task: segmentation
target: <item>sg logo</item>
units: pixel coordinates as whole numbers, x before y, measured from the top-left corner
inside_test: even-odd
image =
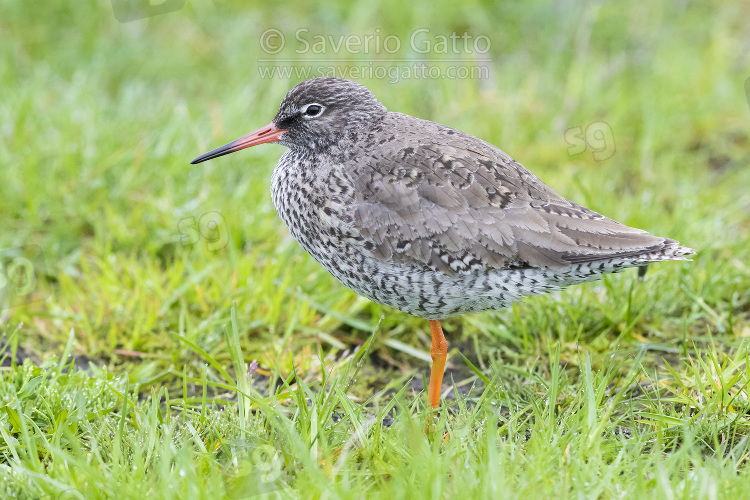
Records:
[[[198,217],[192,216],[181,219],[178,223],[178,229],[181,235],[180,241],[183,246],[192,246],[204,239],[206,248],[209,252],[216,252],[226,247],[229,241],[229,235],[227,226],[224,218],[221,213],[215,211],[205,213]]]
[[[262,444],[254,448],[250,454],[250,462],[243,465],[247,468],[232,479],[227,485],[227,497],[233,500],[238,500],[272,492],[279,489],[278,481],[282,474],[283,458],[279,450],[267,444]]]
[[[604,121],[598,121],[588,125],[585,129],[581,126],[571,128],[565,131],[565,141],[569,144],[568,151],[569,156],[574,156],[583,153],[589,148],[593,151],[593,158],[597,161],[602,161],[611,157],[615,152],[615,143],[612,129],[608,123]]]
[[[15,307],[45,300],[50,297],[46,281],[47,270],[42,250],[37,244],[0,251],[0,310]]]

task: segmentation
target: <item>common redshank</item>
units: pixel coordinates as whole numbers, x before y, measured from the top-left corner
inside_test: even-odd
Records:
[[[448,347],[439,320],[452,316],[502,308],[528,295],[542,293],[594,279],[626,268],[666,260],[683,260],[694,251],[671,240],[629,227],[562,197],[501,149],[456,129],[386,109],[365,86],[345,79],[325,77],[304,81],[288,92],[271,124],[194,159],[195,164],[259,144],[275,142],[287,147],[273,173],[271,184],[272,199],[278,213],[299,245],[345,286],[371,300],[429,320],[432,338],[431,353],[433,361],[427,399],[437,409]]]

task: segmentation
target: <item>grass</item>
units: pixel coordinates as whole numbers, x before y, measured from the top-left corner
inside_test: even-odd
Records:
[[[53,6],[8,2],[0,5],[0,164],[0,263],[10,280],[1,292],[0,493],[19,498],[191,498],[298,497],[447,498],[471,494],[482,497],[746,498],[748,481],[750,302],[750,219],[747,74],[747,6],[737,4],[596,4],[404,2],[268,5],[249,8],[230,2],[192,1],[176,12],[120,24],[109,2]],[[430,36],[468,33],[490,39],[490,80],[360,78],[389,108],[455,126],[503,147],[560,193],[609,216],[699,249],[693,262],[655,264],[641,281],[633,271],[543,297],[532,297],[506,310],[449,320],[444,324],[450,345],[444,404],[435,433],[426,437],[422,375],[428,370],[429,337],[426,322],[371,303],[342,287],[298,247],[276,216],[267,187],[281,148],[269,145],[192,167],[191,158],[268,123],[285,92],[300,78],[261,78],[259,59],[343,58],[340,68],[356,66],[362,54],[298,54],[295,30],[315,35],[383,34],[400,38],[400,53],[367,55],[387,65],[389,57],[440,59],[441,54],[418,54],[408,46],[413,30],[428,27]],[[284,32],[287,46],[278,54],[262,52],[259,40],[268,27]],[[18,272],[28,262],[34,278],[30,293]],[[315,60],[290,67],[329,65]],[[475,55],[458,54],[472,66]]]

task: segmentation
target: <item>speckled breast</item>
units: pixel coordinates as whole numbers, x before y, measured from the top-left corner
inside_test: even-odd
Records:
[[[274,172],[271,184],[272,199],[278,214],[301,247],[343,284],[359,294],[379,303],[421,316],[424,308],[435,309],[439,300],[430,308],[429,304],[435,295],[425,290],[424,278],[419,269],[379,262],[367,255],[366,248],[369,243],[363,239],[353,225],[353,214],[350,207],[354,192],[351,181],[335,166],[311,165],[303,159],[297,158],[289,151],[282,156]],[[432,280],[432,284],[439,285],[438,281]]]
[[[278,214],[300,246],[343,284],[357,293],[374,301],[423,318],[433,319],[503,307],[517,297],[500,283],[507,278],[498,273],[449,276],[426,267],[384,262],[373,258],[367,247],[371,242],[361,237],[353,224],[351,202],[354,193],[351,181],[341,172],[340,167],[311,164],[303,158],[295,158],[292,152],[286,152],[274,171],[271,186],[272,198]]]

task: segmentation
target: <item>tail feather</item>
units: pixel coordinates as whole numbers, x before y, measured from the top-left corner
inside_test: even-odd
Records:
[[[687,261],[689,255],[695,254],[695,250],[680,245],[677,241],[665,238],[662,244],[643,249],[639,252],[631,252],[598,256],[594,259],[581,262],[571,262],[568,269],[550,281],[554,286],[563,287],[583,282],[600,279],[604,274],[617,273],[627,268],[634,267],[644,267],[653,262],[676,260]],[[572,256],[578,258],[583,256]]]
[[[660,244],[655,245],[635,250],[623,252],[616,252],[604,254],[586,254],[566,255],[563,259],[571,264],[579,264],[615,260],[633,260],[632,266],[635,266],[650,262],[666,261],[671,260],[690,260],[685,257],[694,254],[696,250],[682,246],[675,240],[664,237]]]

